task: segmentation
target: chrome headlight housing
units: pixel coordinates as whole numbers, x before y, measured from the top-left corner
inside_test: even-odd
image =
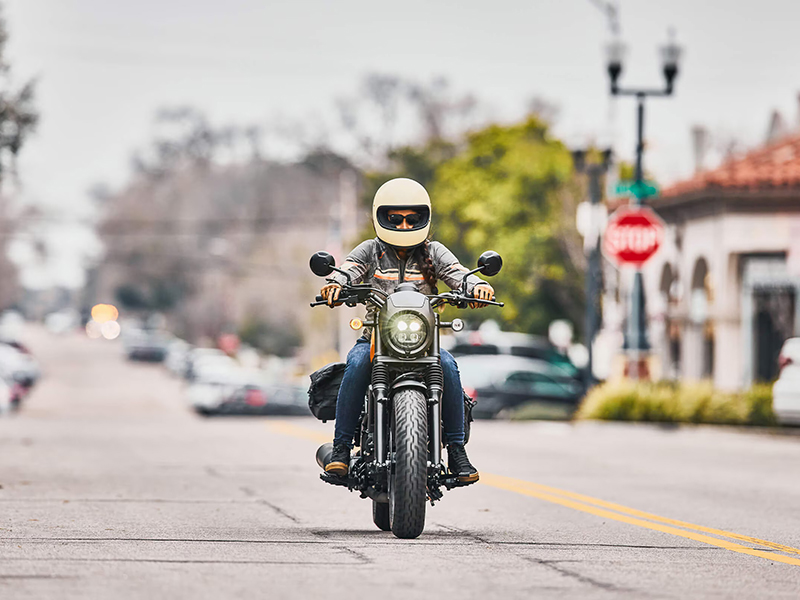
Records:
[[[414,291],[400,291],[388,296],[386,305],[382,308],[380,318],[380,333],[384,349],[391,354],[401,358],[411,359],[416,358],[423,354],[431,346],[435,333],[435,317],[429,301],[424,295]]]
[[[407,310],[393,314],[386,322],[383,329],[383,333],[386,340],[391,347],[402,355],[409,355],[416,354],[428,347],[430,336],[430,327],[424,318],[417,311]]]

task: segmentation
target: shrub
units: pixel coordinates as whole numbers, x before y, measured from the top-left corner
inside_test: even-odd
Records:
[[[584,399],[575,415],[576,419],[590,419],[674,423],[678,422],[740,425],[774,425],[776,421],[772,409],[771,387],[766,384],[759,384],[743,392],[725,392],[714,389],[710,382],[678,384],[669,382],[647,383],[624,382],[610,383],[597,386]]]

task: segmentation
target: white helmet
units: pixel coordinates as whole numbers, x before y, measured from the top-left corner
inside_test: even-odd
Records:
[[[423,186],[414,180],[406,178],[395,178],[384,183],[377,191],[374,198],[372,216],[374,228],[378,238],[389,245],[401,248],[412,248],[424,242],[430,231],[431,204],[429,195]],[[392,210],[414,210],[421,216],[420,220],[409,229],[399,229],[390,222],[388,213]]]

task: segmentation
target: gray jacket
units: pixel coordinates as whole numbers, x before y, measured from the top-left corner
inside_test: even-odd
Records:
[[[406,260],[400,259],[395,248],[375,238],[363,242],[349,253],[341,268],[349,273],[353,283],[368,283],[390,294],[394,292],[396,286],[403,281],[416,283],[418,291],[424,294],[434,293],[423,277],[416,256],[416,252],[410,252]],[[431,258],[434,266],[436,279],[443,282],[452,289],[457,289],[461,284],[464,273],[468,271],[443,244],[434,241],[429,244]],[[471,293],[476,284],[485,283],[474,274],[468,277],[467,292]],[[326,280],[342,285],[346,284],[346,279],[341,273],[335,273]],[[363,335],[368,336],[371,331],[365,330]]]

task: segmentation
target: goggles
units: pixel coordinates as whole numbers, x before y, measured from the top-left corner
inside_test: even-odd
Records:
[[[415,205],[413,206],[382,206],[377,211],[377,221],[380,226],[388,230],[401,232],[414,231],[424,228],[429,225],[430,219],[430,208],[423,206]],[[397,214],[399,213],[388,214],[396,210],[411,210],[415,211],[407,215]],[[397,229],[405,222],[411,229],[404,230]]]
[[[395,213],[387,215],[387,220],[392,226],[399,227],[405,221],[409,226],[413,227],[419,224],[423,220],[423,216],[418,213],[412,213],[407,215],[403,215],[398,213]]]

